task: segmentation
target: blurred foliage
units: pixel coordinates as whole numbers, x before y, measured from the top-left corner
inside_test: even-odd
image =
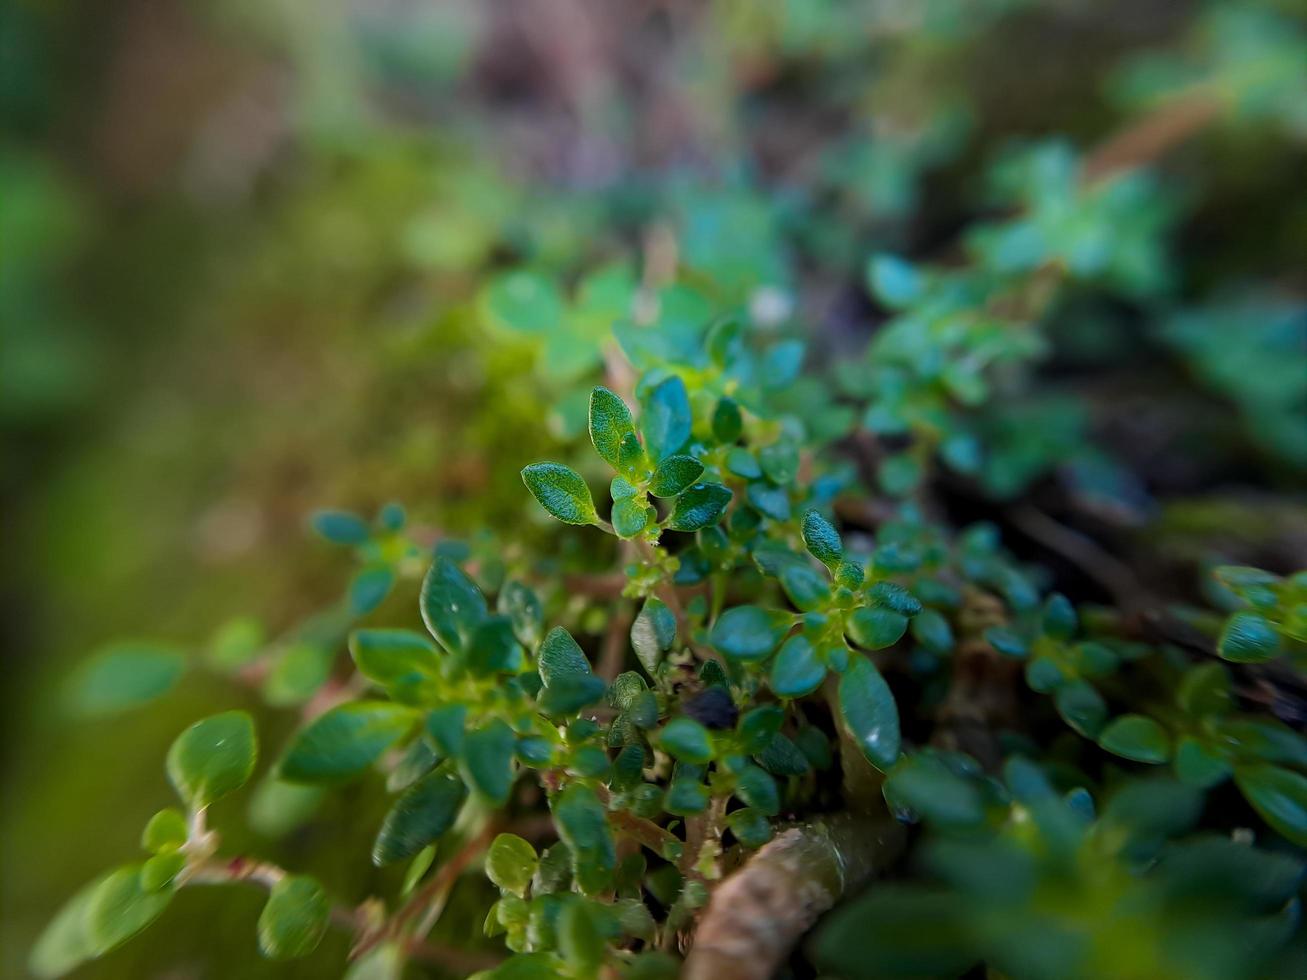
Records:
[[[540,588],[548,623],[564,623],[592,655],[627,600],[573,593],[566,576],[598,576],[631,561],[629,546],[583,529],[558,530],[528,498],[518,472],[546,457],[608,485],[614,472],[584,446],[594,384],[611,384],[651,419],[663,408],[673,376],[686,388],[694,442],[677,445],[734,492],[732,519],[627,575],[634,599],[672,581],[688,589],[731,580],[728,612],[705,604],[681,640],[731,647],[725,628],[737,608],[801,617],[800,643],[729,679],[742,705],[773,692],[788,705],[862,648],[889,649],[906,750],[890,773],[886,797],[925,830],[900,869],[904,880],[847,906],[808,949],[814,963],[845,975],[940,975],[981,960],[1011,976],[1296,976],[1304,951],[1296,919],[1306,800],[1301,732],[1301,572],[1307,563],[1307,23],[1293,2],[657,3],[646,11],[582,2],[128,4],[83,8],[21,0],[0,11],[0,482],[12,523],[4,570],[11,682],[6,685],[4,974],[19,975],[39,932],[65,898],[112,864],[135,860],[136,835],[149,813],[171,804],[161,748],[195,718],[242,706],[253,713],[265,757],[272,760],[321,693],[349,682],[345,649],[353,626],[416,626],[417,581],[435,554],[462,565],[502,604],[513,574]],[[429,872],[370,868],[365,855],[390,806],[372,772],[339,792],[274,781],[261,769],[250,789],[214,805],[226,853],[260,852],[351,903],[400,894]],[[259,957],[255,888],[180,889],[165,924],[82,969],[80,976],[154,975],[165,970],[280,977],[334,974],[347,950],[336,931],[308,959],[289,966]],[[948,693],[949,666],[969,642],[1025,663],[1020,724],[1009,725],[1003,779],[960,756],[918,751]],[[812,505],[843,525],[849,558],[909,591],[921,612],[845,599],[802,549],[803,514]],[[815,761],[833,730],[823,707],[791,731],[814,771],[780,777],[787,813],[822,812],[845,792]],[[746,770],[714,735],[712,773],[693,757],[694,730],[663,814],[726,800]],[[492,884],[465,876],[430,937],[485,952],[499,939],[469,941],[496,897]],[[627,541],[675,517],[648,496],[657,460],[610,486]],[[511,866],[491,929],[533,949]],[[704,896],[647,885],[660,925],[685,923]],[[639,937],[648,925],[632,911],[614,926],[604,911],[569,912],[569,929]],[[346,508],[314,526],[345,543],[357,565],[326,559],[303,531],[322,505]],[[1166,628],[1126,641],[1136,610],[1167,608]],[[684,717],[681,691],[650,677],[661,698],[654,722]],[[731,847],[758,846],[768,822],[735,817]],[[999,598],[1003,622],[974,621],[973,588]],[[260,924],[263,951],[280,955],[279,919]],[[318,900],[289,878],[290,910]],[[919,801],[961,801],[963,820]],[[884,958],[856,955],[874,929]],[[1181,785],[1134,777],[1163,766]],[[1082,615],[1059,618],[1060,590]]]

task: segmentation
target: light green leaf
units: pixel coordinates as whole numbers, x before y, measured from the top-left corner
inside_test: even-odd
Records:
[[[527,334],[547,334],[557,329],[563,320],[564,300],[556,284],[544,276],[525,269],[517,269],[500,275],[489,284],[480,296],[480,311],[488,321],[501,327]]]
[[[318,946],[329,924],[330,902],[325,892],[314,878],[304,875],[289,875],[276,882],[258,920],[258,942],[261,953],[268,958],[279,960],[300,958],[308,955]]]
[[[242,786],[253,772],[257,756],[257,741],[252,718],[244,711],[230,711],[208,717],[190,726],[173,743],[167,755],[166,766],[169,779],[181,798],[193,808],[202,808]]]
[[[633,538],[645,530],[650,518],[650,509],[644,501],[638,498],[615,501],[611,514],[611,523],[616,534],[623,539]]]
[[[1218,654],[1227,661],[1243,663],[1261,662],[1270,659],[1280,651],[1280,637],[1272,625],[1263,617],[1253,612],[1239,612],[1230,617],[1225,624],[1218,642]]]
[[[175,808],[170,807],[159,811],[149,820],[142,834],[141,845],[145,850],[155,853],[168,849],[176,849],[188,839],[189,831],[185,816]]]
[[[141,881],[142,864],[133,864],[116,869],[100,883],[90,900],[86,913],[86,933],[97,956],[119,946],[148,926],[164,912],[173,897],[173,890],[147,891]]]
[[[538,865],[538,856],[531,844],[521,837],[511,833],[501,833],[495,838],[487,852],[485,866],[487,876],[497,887],[523,898],[530,883]]]
[[[530,465],[522,470],[522,477],[527,487],[536,499],[552,516],[565,523],[577,525],[598,524],[599,520],[589,488],[582,477],[573,470],[561,464],[544,462]]]
[[[357,616],[363,616],[375,610],[386,598],[394,584],[394,573],[389,566],[379,564],[364,568],[353,578],[349,586],[348,599],[351,611]]]
[[[33,975],[41,980],[52,980],[71,971],[85,961],[96,956],[99,950],[89,931],[90,910],[100,889],[115,872],[110,872],[85,885],[63,905],[37,939],[28,958],[28,968]]]
[[[1100,746],[1113,754],[1142,763],[1159,764],[1167,761],[1171,753],[1170,738],[1160,724],[1148,717],[1137,714],[1127,714],[1118,717],[1103,729],[1098,739]]]
[[[385,701],[359,701],[338,706],[317,718],[295,736],[280,764],[280,777],[289,781],[312,783],[348,779],[366,770],[389,748],[410,732],[419,718],[419,712],[412,707]]]
[[[897,705],[887,683],[873,664],[865,657],[857,655],[840,679],[838,691],[839,706],[844,725],[868,760],[881,771],[887,771],[898,758],[900,750],[900,729]]]
[[[655,597],[649,597],[632,624],[630,636],[637,658],[648,673],[653,676],[663,656],[675,644],[677,627],[674,615],[662,601]]]

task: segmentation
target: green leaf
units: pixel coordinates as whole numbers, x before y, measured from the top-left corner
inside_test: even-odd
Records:
[[[776,648],[790,627],[793,618],[788,614],[749,605],[732,608],[723,613],[715,623],[710,634],[710,641],[713,647],[730,659],[739,660],[762,660]]]
[[[175,808],[170,807],[156,812],[146,825],[142,835],[141,846],[146,850],[154,853],[179,847],[188,839],[189,831],[185,816]]]
[[[921,483],[924,475],[922,466],[914,456],[907,452],[887,456],[881,463],[878,472],[878,479],[881,487],[889,495],[899,497],[907,495]]]
[[[315,532],[330,542],[345,545],[359,545],[367,542],[372,535],[368,523],[353,513],[338,511],[323,510],[312,515],[309,523]]]
[[[648,673],[653,676],[664,655],[675,644],[677,627],[674,615],[662,601],[655,597],[649,597],[631,625],[630,638],[637,658]]]
[[[944,654],[952,649],[954,642],[952,630],[946,618],[936,610],[925,608],[914,617],[911,624],[913,636],[920,644],[933,653]]]
[[[565,465],[549,462],[528,465],[523,469],[521,475],[528,489],[545,510],[562,522],[575,525],[599,524],[599,520],[589,488],[582,477]]]
[[[748,765],[738,774],[735,794],[750,807],[770,816],[774,816],[779,812],[780,806],[779,792],[775,781],[771,775],[758,766]]]
[[[518,642],[511,621],[507,616],[490,615],[477,626],[468,644],[467,663],[472,672],[481,676],[489,676],[498,673],[519,673],[525,661],[525,654]]]
[[[514,775],[513,761],[515,744],[515,736],[507,724],[496,718],[488,721],[466,733],[463,742],[461,762],[466,782],[495,807],[503,806],[507,802]]]
[[[781,697],[792,698],[802,697],[815,691],[824,680],[827,670],[825,663],[819,659],[810,641],[800,633],[787,639],[771,665],[770,685],[774,693]]]
[[[505,328],[527,334],[547,334],[557,329],[563,320],[564,300],[556,284],[542,275],[523,269],[516,269],[496,277],[483,292],[480,298],[480,312],[491,322]]]
[[[242,786],[253,772],[257,756],[257,742],[252,718],[244,711],[230,711],[208,717],[190,726],[173,743],[167,755],[166,766],[169,779],[181,798],[194,809],[202,808]]]
[[[389,593],[394,583],[394,574],[390,567],[383,565],[372,565],[360,571],[352,580],[349,587],[348,598],[350,609],[356,616],[364,616],[378,608]]]
[[[582,783],[572,783],[551,801],[551,808],[560,839],[566,844],[572,855],[574,880],[585,894],[595,895],[610,887],[616,863],[615,843],[602,805],[591,788]]]
[[[691,486],[678,496],[667,524],[670,529],[680,531],[695,531],[718,522],[732,498],[732,491],[723,485],[715,483],[698,483]]]
[[[624,539],[633,538],[645,530],[650,518],[650,509],[642,499],[634,499],[616,500],[611,512],[611,521],[615,534]]]
[[[467,794],[466,786],[455,775],[442,770],[429,773],[408,787],[400,796],[387,814],[372,848],[372,863],[382,866],[412,857],[452,827]]]
[[[589,434],[596,451],[609,465],[618,466],[622,442],[629,435],[634,435],[634,425],[629,408],[619,396],[605,387],[597,386],[592,390],[589,403]]]
[[[65,703],[71,712],[82,717],[103,717],[113,715],[146,704],[171,690],[185,671],[186,659],[180,652],[160,646],[123,644],[104,649],[81,664],[71,676],[65,690]]]
[[[571,674],[556,678],[554,682],[542,688],[537,698],[537,707],[542,714],[552,717],[562,716],[572,714],[587,705],[595,703],[603,697],[606,686],[602,678],[591,674]]]
[[[518,581],[509,581],[501,588],[497,602],[497,610],[500,614],[508,616],[512,624],[514,633],[521,644],[528,649],[534,649],[540,641],[543,622],[543,610],[540,600],[532,589]]]
[[[256,659],[265,642],[264,628],[260,620],[247,616],[236,616],[221,625],[211,639],[206,659],[209,665],[224,673],[234,673]]]
[[[809,510],[804,516],[802,528],[802,537],[808,552],[832,570],[842,561],[844,553],[843,543],[837,530],[817,510]]]
[[[891,646],[902,638],[906,632],[909,624],[907,617],[888,609],[865,607],[859,607],[849,615],[847,626],[850,637],[860,646],[869,650],[878,650]]]
[[[326,794],[324,787],[296,784],[277,779],[270,774],[259,783],[252,795],[247,811],[249,823],[252,829],[269,838],[281,838],[304,825],[316,812]]]
[[[704,473],[704,466],[699,460],[687,455],[673,455],[665,458],[658,465],[649,484],[649,493],[661,498],[677,496],[694,483]]]
[[[727,816],[727,825],[740,843],[748,849],[756,849],[761,847],[771,839],[772,833],[770,822],[765,815],[757,810],[745,807],[733,812]]]
[[[891,310],[900,310],[910,305],[923,294],[924,279],[916,267],[902,258],[884,253],[876,253],[869,259],[866,272],[868,286],[874,297]]]
[[[841,716],[845,727],[869,761],[881,771],[887,771],[898,758],[900,750],[900,730],[897,706],[890,688],[874,665],[866,657],[856,656],[839,681],[838,696]]]
[[[89,931],[89,918],[90,910],[101,887],[114,873],[110,872],[88,883],[66,901],[39,936],[29,955],[27,965],[31,973],[41,980],[51,980],[70,972],[82,963],[96,956],[99,951]]]
[[[1088,738],[1097,738],[1102,730],[1107,717],[1107,706],[1102,697],[1092,685],[1083,680],[1074,680],[1058,687],[1054,693],[1054,703],[1059,714],[1073,730]]]
[[[1142,763],[1159,764],[1167,761],[1171,753],[1170,739],[1165,730],[1155,720],[1139,714],[1127,714],[1118,717],[1103,729],[1098,739],[1100,746],[1118,756]]]
[[[1187,669],[1181,680],[1177,695],[1177,704],[1188,714],[1194,717],[1225,714],[1232,705],[1230,681],[1228,670],[1218,662],[1212,661]]]
[[[1232,770],[1228,762],[1198,739],[1190,735],[1185,735],[1178,740],[1174,760],[1174,769],[1177,776],[1183,783],[1202,789],[1208,789],[1220,783],[1230,776]]]
[[[1263,819],[1283,837],[1300,847],[1307,847],[1307,777],[1280,767],[1266,764],[1236,767],[1235,781],[1243,795]]]
[[[337,706],[317,718],[294,737],[279,767],[279,777],[292,782],[314,783],[347,779],[360,773],[376,762],[385,751],[411,731],[419,716],[417,709],[397,703],[365,700]]]
[[[588,675],[592,673],[590,664],[584,653],[571,635],[565,628],[559,626],[553,628],[546,636],[538,652],[537,665],[542,681],[546,687],[557,682],[559,678],[571,675]]]
[[[424,578],[419,599],[421,613],[425,626],[448,652],[457,653],[465,650],[474,632],[487,615],[487,603],[479,587],[449,558],[441,556],[436,559]]]
[[[141,879],[142,864],[134,864],[119,868],[103,879],[90,899],[86,914],[86,932],[97,956],[117,947],[144,929],[162,914],[170,902],[174,893],[172,889],[146,891]]]
[[[157,892],[171,885],[187,864],[187,856],[175,850],[153,855],[143,865],[141,871],[141,885],[144,890],[150,892]]]
[[[432,709],[426,719],[425,727],[429,739],[438,752],[445,758],[455,758],[461,754],[467,708],[462,703],[452,703]]]
[[[680,377],[673,375],[660,383],[648,393],[644,400],[641,426],[650,456],[657,462],[680,450],[689,439],[692,421],[690,405],[685,385]]]
[[[1280,638],[1271,623],[1257,613],[1241,612],[1233,615],[1226,622],[1218,642],[1218,654],[1227,661],[1245,663],[1261,662],[1270,659],[1279,652]]]
[[[743,433],[743,421],[740,410],[736,402],[728,397],[723,397],[716,404],[712,418],[712,428],[713,434],[717,441],[725,445],[735,444]]]
[[[705,764],[711,760],[714,754],[710,734],[702,724],[687,717],[679,717],[670,721],[659,733],[657,741],[661,748],[680,761],[696,764]]]
[[[293,644],[282,652],[273,665],[262,686],[263,696],[268,703],[275,706],[286,706],[304,703],[310,699],[328,679],[335,659],[334,650],[312,642],[302,641]]]
[[[318,946],[329,924],[330,902],[325,892],[314,878],[304,875],[287,875],[274,885],[258,920],[258,942],[261,953],[268,958],[279,960],[300,958],[308,955]]]
[[[500,833],[493,841],[487,852],[485,863],[486,873],[492,883],[504,890],[523,898],[539,864],[537,853],[531,844],[521,837],[511,833]]]
[[[604,955],[605,943],[598,929],[591,910],[581,901],[572,901],[565,904],[560,912],[557,927],[558,948],[569,967],[580,977],[596,976]]]
[[[435,646],[425,637],[413,631],[398,629],[368,629],[355,631],[349,638],[349,650],[358,669],[362,675],[398,696],[402,694],[417,695],[425,685],[438,677],[440,665]]]
[[[1078,626],[1078,617],[1070,601],[1061,593],[1054,593],[1046,600],[1042,614],[1042,630],[1047,635],[1059,640],[1070,640],[1074,635]]]

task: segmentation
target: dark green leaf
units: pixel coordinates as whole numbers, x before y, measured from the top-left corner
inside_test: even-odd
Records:
[[[280,764],[280,777],[292,782],[321,782],[345,779],[359,774],[370,766],[391,746],[411,731],[420,715],[415,709],[401,704],[379,701],[359,701],[338,706],[317,718],[295,736]]]
[[[551,683],[542,688],[537,698],[537,705],[540,713],[553,717],[571,714],[583,707],[599,701],[604,695],[606,686],[602,678],[591,674],[568,674],[557,678]]]
[[[523,650],[517,641],[511,620],[507,616],[491,615],[479,624],[470,639],[467,662],[473,672],[482,676],[489,676],[496,673],[516,673],[521,670],[525,659]]]
[[[634,434],[634,426],[630,410],[621,398],[607,388],[599,386],[592,389],[589,405],[589,430],[591,441],[600,457],[613,466],[617,466],[622,442],[625,437]]]
[[[464,784],[455,775],[442,771],[433,771],[419,779],[404,791],[387,814],[373,846],[372,857],[374,864],[381,866],[412,857],[447,831],[453,824],[467,794]]]
[[[597,524],[599,520],[589,488],[582,477],[573,470],[561,464],[549,462],[528,465],[522,471],[522,477],[527,487],[536,499],[552,516],[565,523],[577,525]]]
[[[616,863],[615,843],[602,805],[591,788],[581,783],[572,783],[551,801],[551,808],[560,839],[566,844],[572,855],[574,880],[585,894],[595,895],[610,887]]]
[[[779,812],[780,806],[779,792],[774,778],[759,766],[747,765],[737,776],[736,795],[749,806],[769,816],[774,816]]]
[[[770,685],[774,693],[782,697],[795,698],[810,694],[820,686],[826,675],[826,665],[818,657],[809,640],[801,634],[795,634],[784,643],[772,664],[770,676]]]
[[[1262,616],[1249,612],[1239,612],[1228,618],[1218,641],[1218,653],[1223,659],[1234,662],[1253,663],[1268,660],[1279,652],[1280,638],[1272,625]]]
[[[1243,795],[1263,819],[1274,829],[1288,840],[1300,847],[1307,847],[1307,777],[1277,766],[1259,764],[1236,767],[1235,781]]]
[[[437,751],[445,758],[456,758],[461,754],[466,712],[466,706],[459,703],[451,703],[431,710],[427,716],[425,726],[428,737]]]
[[[649,392],[645,399],[641,425],[650,456],[657,462],[681,449],[689,439],[692,419],[688,395],[685,385],[679,376],[674,375],[665,379]]]
[[[439,664],[435,646],[425,637],[413,631],[396,629],[369,629],[355,631],[349,638],[349,650],[360,673],[384,688],[403,694],[415,695],[423,685],[438,676]]]
[[[616,500],[611,512],[611,523],[616,534],[621,538],[630,539],[644,531],[650,520],[650,509],[646,503],[639,499]]]
[[[896,703],[887,683],[872,663],[866,657],[856,656],[840,680],[838,691],[839,706],[844,725],[870,762],[883,771],[888,770],[898,758],[900,747],[899,717]]]
[[[850,614],[847,624],[849,635],[859,646],[869,650],[879,650],[890,646],[899,641],[907,631],[909,620],[904,616],[889,609],[866,607],[859,607]]]
[[[699,460],[687,455],[674,455],[664,458],[658,465],[649,484],[649,492],[657,497],[672,497],[681,493],[698,479],[704,471],[704,466]]]
[[[772,838],[772,831],[770,822],[765,815],[757,810],[745,807],[732,812],[727,818],[728,827],[743,846],[750,849],[760,848]]]
[[[809,510],[803,518],[802,534],[805,545],[810,554],[831,569],[836,568],[842,560],[844,554],[843,543],[837,530],[817,510]]]
[[[539,599],[529,587],[517,581],[508,581],[499,592],[496,611],[509,617],[516,637],[523,646],[533,650],[540,641],[543,619],[543,610]]]
[[[736,402],[728,397],[724,397],[718,401],[715,407],[712,419],[712,428],[714,437],[721,443],[727,445],[734,444],[741,436],[743,429],[743,422],[740,410]]]
[[[503,806],[507,802],[514,775],[513,765],[515,740],[512,730],[500,719],[492,719],[465,733],[462,750],[462,768],[466,782],[495,807]]]
[[[1062,718],[1075,731],[1088,738],[1097,738],[1102,730],[1107,717],[1107,705],[1096,689],[1086,681],[1076,680],[1059,686],[1054,693],[1055,707]]]
[[[592,672],[589,662],[584,653],[569,632],[560,626],[552,629],[545,638],[538,652],[537,664],[540,675],[546,687],[556,682],[559,678],[569,675],[587,675]]]
[[[451,560],[443,556],[437,558],[425,576],[420,593],[420,607],[423,620],[431,634],[452,654],[464,651],[474,632],[487,615],[487,605],[483,594],[474,582]]]
[[[954,642],[952,630],[946,618],[935,609],[925,608],[912,619],[911,627],[914,638],[923,646],[930,651],[937,654],[944,654],[952,649]]]
[[[711,630],[710,641],[714,647],[729,658],[739,660],[762,660],[776,648],[790,627],[791,617],[787,614],[754,606],[739,606],[728,610],[719,617]]]
[[[672,514],[667,525],[671,530],[686,531],[695,531],[718,522],[732,497],[732,491],[723,485],[715,483],[699,483],[691,486],[677,497]]]
[[[349,587],[348,598],[351,611],[358,616],[363,616],[375,610],[385,600],[394,583],[394,574],[390,567],[383,565],[372,565],[360,571],[352,580]]]

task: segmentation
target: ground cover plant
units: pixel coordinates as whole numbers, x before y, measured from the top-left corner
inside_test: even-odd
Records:
[[[1286,177],[1275,241],[1252,248],[1226,173],[1267,145],[1301,162],[1307,123],[1307,27],[1277,3],[1199,7],[1167,26],[1168,45],[1124,53],[1097,86],[1093,122],[985,136],[991,104],[958,81],[993,56],[989,39],[1052,30],[1039,4],[979,3],[965,23],[934,3],[904,21],[886,6],[774,16],[738,3],[711,4],[679,54],[710,36],[739,72],[723,89],[741,129],[716,174],[644,166],[620,139],[509,180],[494,170],[515,137],[508,120],[468,154],[390,131],[321,153],[333,163],[282,193],[274,231],[212,287],[227,306],[284,309],[283,277],[314,318],[373,317],[327,363],[385,365],[296,404],[320,416],[307,444],[347,474],[325,488],[343,501],[285,517],[309,531],[316,599],[260,603],[258,568],[243,575],[253,608],[212,615],[190,644],[113,638],[58,678],[60,724],[94,726],[200,704],[148,757],[114,760],[174,797],[125,816],[140,850],[70,891],[23,954],[36,977],[186,962],[167,934],[203,894],[249,975],[648,977],[1291,977],[1307,968],[1301,905],[1307,861],[1307,517],[1307,312],[1300,264],[1302,195]],[[468,83],[474,40],[427,65],[400,37],[350,25],[386,55],[375,88],[411,92],[422,66],[491,119],[511,78]],[[760,132],[827,96],[866,88],[872,123],[850,111],[771,152]],[[13,279],[28,304],[43,303],[55,247]],[[308,113],[328,144],[355,123]],[[34,202],[54,192],[22,166]],[[317,58],[300,22],[295,58]],[[285,448],[263,435],[253,442],[274,461]],[[580,105],[597,92],[563,73]],[[100,857],[83,814],[83,857]],[[444,303],[423,327],[408,310]],[[613,55],[613,79],[641,63]]]

